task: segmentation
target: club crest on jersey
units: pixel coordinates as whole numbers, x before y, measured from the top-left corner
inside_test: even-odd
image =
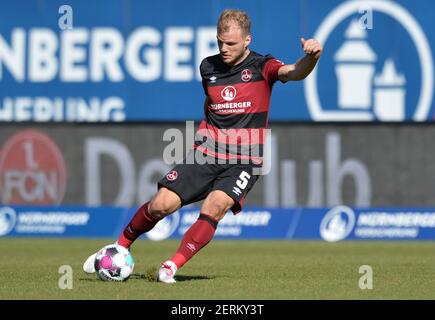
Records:
[[[221,97],[226,101],[231,101],[235,98],[237,93],[236,89],[232,86],[226,86],[221,92]]]
[[[245,70],[242,70],[241,75],[241,80],[245,82],[247,82],[251,80],[252,78],[252,74],[251,70],[247,69],[243,69]]]
[[[166,175],[167,180],[172,181],[176,180],[178,177],[178,172],[174,170],[173,170]]]

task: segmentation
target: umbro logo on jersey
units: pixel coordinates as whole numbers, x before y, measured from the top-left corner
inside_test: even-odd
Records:
[[[215,83],[217,78],[216,76],[213,76],[209,78],[210,82],[211,83]]]
[[[243,69],[241,73],[241,77],[242,81],[247,82],[251,80],[252,78],[252,74],[251,70],[247,69]]]
[[[237,93],[236,89],[232,86],[226,86],[221,92],[221,97],[226,101],[231,101],[235,98]]]

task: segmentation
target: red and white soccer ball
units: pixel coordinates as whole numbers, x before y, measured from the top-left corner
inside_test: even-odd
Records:
[[[130,251],[123,247],[119,245],[115,244],[111,244],[101,249],[97,254],[95,260],[95,268],[98,278],[104,281],[126,281],[130,277],[133,272],[134,268],[134,261]]]

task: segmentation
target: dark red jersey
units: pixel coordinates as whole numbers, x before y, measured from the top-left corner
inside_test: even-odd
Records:
[[[195,138],[195,148],[207,155],[221,159],[240,159],[255,163],[260,163],[262,154],[265,135],[265,130],[268,126],[268,117],[270,106],[270,98],[273,85],[278,79],[278,70],[284,64],[269,55],[264,56],[251,51],[245,60],[236,66],[230,67],[223,62],[219,54],[204,59],[200,66],[203,88],[208,99],[205,108],[205,118],[201,123]]]

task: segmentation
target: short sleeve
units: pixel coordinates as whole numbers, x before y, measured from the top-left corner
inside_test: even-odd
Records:
[[[200,69],[200,74],[201,76],[203,89],[205,94],[207,95],[207,84],[204,76],[206,60],[204,58],[201,62],[199,69]]]
[[[204,92],[207,97],[208,94],[207,89],[207,85],[205,80],[204,79],[203,77],[202,81],[202,85]]]
[[[266,79],[271,87],[278,79],[278,71],[280,67],[284,65],[284,63],[274,58],[270,58],[265,62],[262,73],[264,78]]]

